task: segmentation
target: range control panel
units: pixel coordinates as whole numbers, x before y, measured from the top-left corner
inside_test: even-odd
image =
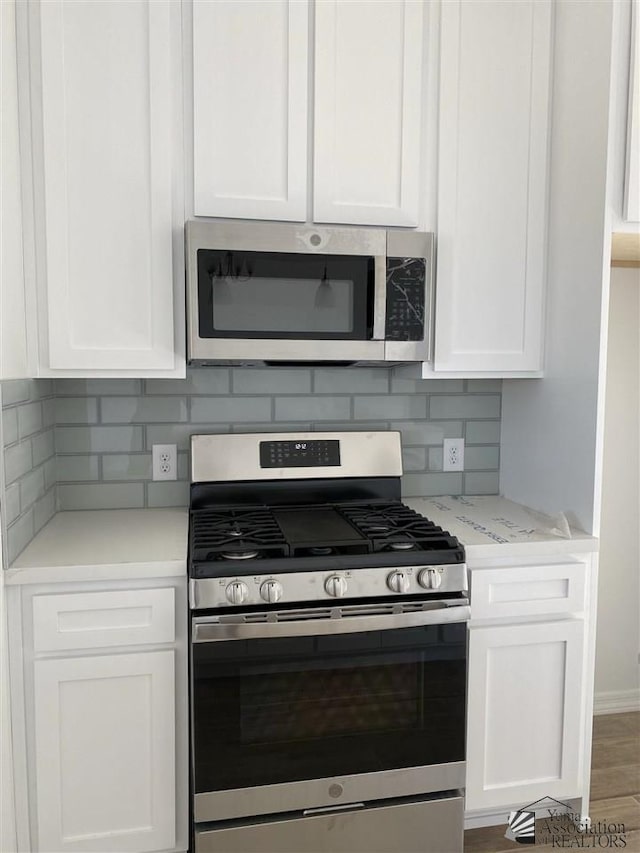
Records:
[[[327,439],[329,440],[317,440],[261,441],[259,445],[261,468],[318,467],[331,467],[340,466],[340,440]]]

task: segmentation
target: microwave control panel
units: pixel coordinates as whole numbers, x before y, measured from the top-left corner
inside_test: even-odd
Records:
[[[397,341],[415,341],[424,340],[425,329],[426,260],[422,258],[387,257],[386,291],[386,314],[385,339]]]

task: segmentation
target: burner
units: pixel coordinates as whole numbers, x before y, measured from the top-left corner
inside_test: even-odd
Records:
[[[253,559],[259,557],[260,552],[255,550],[251,551],[224,552],[220,555],[222,559],[227,560],[246,560]]]
[[[376,534],[385,534],[391,531],[391,526],[381,523],[366,523],[364,526],[367,533]]]
[[[390,543],[390,548],[393,550],[402,551],[416,549],[416,543],[409,541],[395,541]]]
[[[335,551],[332,547],[326,546],[322,547],[318,546],[316,547],[312,547],[309,549],[309,553],[314,556],[326,556],[331,554]]]

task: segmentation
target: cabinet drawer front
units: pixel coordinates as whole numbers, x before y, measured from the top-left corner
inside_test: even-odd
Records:
[[[174,601],[174,588],[122,591],[104,591],[93,593],[81,593],[36,596],[33,600],[34,648],[36,652],[173,642],[175,638]]]
[[[542,614],[578,613],[584,612],[586,587],[585,578],[586,567],[582,562],[536,566],[506,567],[498,569],[477,570],[472,573],[472,619],[527,616]]]

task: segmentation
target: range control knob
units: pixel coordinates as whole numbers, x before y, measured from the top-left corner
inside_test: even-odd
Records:
[[[263,600],[270,603],[274,603],[280,600],[283,594],[283,588],[281,583],[274,579],[270,579],[263,582],[260,587],[260,594]]]
[[[249,591],[247,585],[241,581],[233,581],[226,586],[226,598],[231,604],[238,605],[243,603],[247,599]]]
[[[325,582],[325,589],[328,594],[333,597],[345,597],[347,590],[347,583],[346,578],[336,575],[331,575]]]
[[[442,576],[436,569],[428,568],[421,571],[418,577],[419,584],[426,589],[436,589],[440,587],[442,583]]]
[[[410,586],[410,580],[408,574],[404,571],[398,570],[400,571],[395,571],[389,574],[387,578],[387,585],[392,592],[401,593],[408,593]]]

